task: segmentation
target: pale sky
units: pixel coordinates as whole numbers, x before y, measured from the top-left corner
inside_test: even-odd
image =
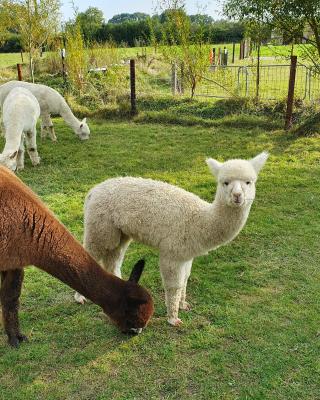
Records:
[[[85,11],[90,6],[99,8],[103,11],[106,22],[116,14],[126,13],[143,12],[148,14],[152,14],[154,13],[156,1],[152,0],[138,0],[134,1],[126,0],[81,0],[73,0],[74,4],[78,9],[79,12]],[[218,19],[222,18],[221,14],[222,0],[186,0],[186,9],[188,14],[196,14],[199,10],[213,17],[214,19]],[[73,17],[73,9],[71,4],[72,2],[68,0],[62,0],[62,19],[65,21]]]

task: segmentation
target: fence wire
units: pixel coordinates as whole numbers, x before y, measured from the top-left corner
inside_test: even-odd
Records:
[[[257,94],[257,66],[222,66],[220,67],[210,67],[207,72],[203,77],[196,91],[196,96],[209,97],[218,97],[223,98],[235,96],[248,97],[255,97]],[[288,92],[288,86],[290,70],[290,65],[281,65],[264,65],[260,66],[258,92],[259,98],[267,100],[275,100],[285,98]],[[299,65],[296,70],[295,93],[295,97],[305,100],[313,101],[320,99],[320,75],[316,70],[303,65]]]
[[[244,97],[255,97],[257,93],[257,66],[235,66],[210,66],[198,84],[195,93],[196,97],[215,98],[226,98],[235,96]],[[136,88],[137,98],[150,97],[169,97],[173,95],[190,97],[191,90],[182,68],[178,66],[173,66],[166,62],[152,61],[136,62]],[[128,64],[113,66],[106,71],[103,79],[93,79],[95,74],[100,75],[102,74],[90,72],[91,79],[87,81],[92,93],[96,91],[108,102],[115,98],[130,99],[130,87],[129,68]],[[259,98],[267,100],[277,100],[286,98],[288,93],[288,86],[290,70],[290,65],[276,64],[260,65],[259,84]],[[319,70],[299,64],[296,71],[295,97],[308,101],[320,100],[320,77]],[[0,69],[0,84],[12,79],[16,79],[16,71],[12,69]]]

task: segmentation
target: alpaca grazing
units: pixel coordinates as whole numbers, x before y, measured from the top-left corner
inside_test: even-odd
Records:
[[[56,114],[61,116],[64,120],[73,130],[78,137],[82,140],[89,139],[90,131],[89,127],[86,122],[86,117],[81,122],[74,116],[70,108],[63,97],[55,90],[45,85],[31,83],[19,81],[10,81],[0,86],[0,105],[1,107],[6,97],[13,88],[18,87],[23,87],[29,90],[37,99],[40,105],[42,122],[41,127],[41,137],[45,138],[48,130],[50,138],[54,141],[57,140],[50,114]]]
[[[40,164],[40,158],[38,154],[36,140],[36,127],[37,121],[40,115],[40,109],[38,101],[30,91],[21,87],[17,87],[10,91],[3,104],[3,121],[5,132],[5,137],[6,143],[3,151],[0,155],[0,163],[6,166],[13,171],[23,169],[24,167],[24,141],[26,141],[27,149],[31,161],[34,166]]]
[[[144,262],[140,261],[134,268],[128,282],[123,280],[103,270],[92,258],[28,187],[6,168],[0,166],[0,260],[1,282],[0,297],[2,308],[3,324],[10,346],[16,346],[27,338],[20,332],[18,317],[18,310],[19,298],[23,279],[24,267],[32,264],[51,274],[81,293],[100,306],[115,324],[124,332],[139,333],[146,325],[153,313],[153,302],[149,292],[137,284],[143,269]]]
[[[210,158],[206,161],[217,182],[217,191],[213,203],[207,203],[195,195],[175,186],[162,182],[146,179],[129,177],[109,179],[93,188],[86,197],[84,216],[84,247],[106,270],[120,277],[120,268],[131,239],[159,249],[159,264],[165,292],[168,322],[173,325],[178,325],[182,322],[178,317],[178,309],[189,310],[189,305],[186,301],[186,288],[194,257],[206,254],[210,251],[233,240],[244,226],[255,196],[255,184],[257,176],[267,159],[268,154],[263,152],[251,160],[231,160],[221,163]],[[85,298],[76,293],[75,300],[82,303]]]

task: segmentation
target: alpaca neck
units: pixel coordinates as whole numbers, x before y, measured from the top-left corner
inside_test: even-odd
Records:
[[[218,247],[231,241],[236,237],[246,223],[251,207],[251,202],[241,207],[232,207],[226,204],[224,200],[217,194],[216,198],[206,211],[206,218],[208,222],[207,231],[208,233],[205,239],[206,246],[210,249]]]
[[[58,246],[54,246],[42,254],[41,258],[35,265],[62,281],[72,288],[103,308],[107,314],[111,314],[117,307],[119,303],[121,294],[121,290],[124,286],[125,282],[118,278],[104,271],[69,233],[66,230],[63,234]]]
[[[64,120],[75,132],[79,129],[80,123],[80,121],[75,117],[67,103],[63,100],[60,107],[60,114],[61,116]]]

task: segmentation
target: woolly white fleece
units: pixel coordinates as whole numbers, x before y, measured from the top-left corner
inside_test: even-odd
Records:
[[[2,154],[0,154],[0,163],[6,166],[12,170],[20,169],[24,169],[24,139],[26,140],[27,150],[33,165],[39,164],[40,160],[37,150],[36,139],[36,124],[40,114],[40,107],[38,102],[34,95],[28,90],[18,86],[10,91],[3,104],[3,122],[5,130],[5,135],[6,143]]]
[[[39,103],[41,111],[41,118],[42,122],[41,129],[41,137],[46,138],[46,132],[48,129],[50,137],[53,141],[57,140],[54,130],[52,121],[49,114],[59,114],[64,120],[73,130],[78,137],[82,140],[88,139],[90,134],[90,130],[85,117],[81,122],[74,116],[70,108],[63,97],[55,90],[45,85],[31,83],[19,81],[10,81],[0,86],[0,107],[11,90],[16,87],[22,87],[28,89],[37,99]]]
[[[120,269],[126,249],[132,239],[158,249],[160,254],[160,269],[165,290],[169,324],[178,325],[181,321],[178,317],[178,309],[188,309],[190,305],[186,304],[186,288],[191,269],[193,258],[227,243],[236,237],[245,224],[255,196],[255,184],[258,173],[267,159],[268,154],[264,152],[251,160],[232,160],[222,163],[208,158],[207,163],[218,182],[216,196],[212,204],[202,200],[197,196],[173,185],[149,179],[127,177],[110,179],[94,187],[88,194],[85,204],[85,223],[84,246],[105,269],[119,276],[121,275]],[[78,297],[78,301],[84,300]]]

